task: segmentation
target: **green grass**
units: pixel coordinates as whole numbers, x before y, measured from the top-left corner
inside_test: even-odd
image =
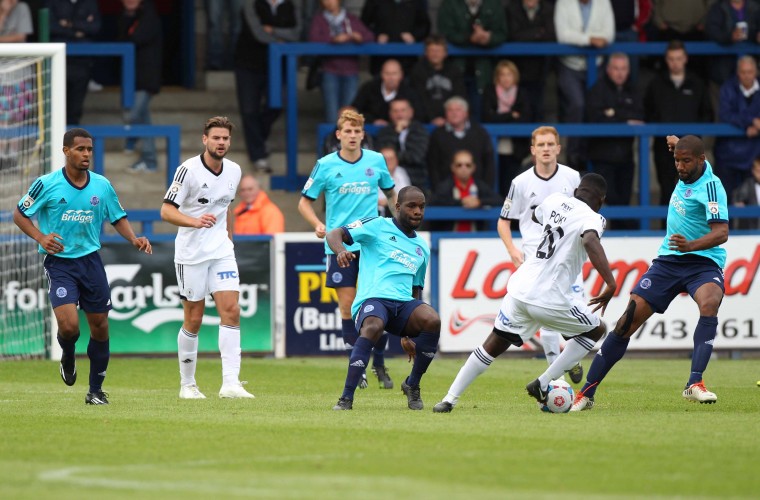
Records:
[[[88,360],[79,358],[80,381],[71,389],[62,383],[55,363],[42,361],[0,362],[0,498],[218,498],[233,497],[286,498],[537,498],[682,497],[756,498],[760,489],[760,390],[755,383],[760,377],[760,360],[713,360],[707,375],[708,387],[720,396],[716,405],[698,405],[684,401],[679,395],[689,368],[688,360],[623,360],[598,392],[593,411],[560,415],[541,413],[524,391],[524,385],[546,368],[544,360],[500,359],[472,385],[452,414],[433,414],[431,408],[444,394],[464,360],[437,359],[422,382],[425,411],[409,411],[400,390],[382,391],[374,384],[357,394],[353,412],[332,412],[346,376],[344,359],[244,359],[243,374],[257,398],[253,400],[219,400],[220,362],[209,359],[200,360],[197,379],[208,400],[178,401],[178,369],[175,359],[112,359],[105,388],[112,396],[108,407],[85,406]],[[397,387],[411,366],[398,357],[387,362]]]

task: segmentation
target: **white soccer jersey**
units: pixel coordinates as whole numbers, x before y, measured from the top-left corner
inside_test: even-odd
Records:
[[[197,218],[204,214],[213,214],[216,218],[216,224],[210,228],[179,227],[175,243],[175,262],[181,264],[193,264],[234,255],[234,246],[228,235],[227,226],[227,211],[235,196],[241,177],[241,170],[238,164],[224,158],[221,171],[217,174],[206,166],[201,154],[185,161],[176,171],[174,179],[165,196],[164,201],[177,207],[182,214]]]
[[[531,219],[534,208],[544,201],[549,194],[560,193],[571,196],[580,183],[580,174],[575,170],[559,163],[555,172],[550,178],[545,179],[538,176],[534,167],[524,172],[513,179],[508,195],[505,200],[500,215],[504,219],[518,220],[522,244],[522,249],[526,259],[534,254],[542,233],[542,227]]]
[[[527,259],[511,277],[508,283],[508,294],[523,302],[544,307],[571,308],[574,294],[572,287],[580,273],[587,256],[581,237],[588,231],[595,231],[601,239],[606,223],[604,218],[579,199],[557,193],[547,197],[535,210],[536,217],[541,223],[543,231],[535,253],[535,258]]]

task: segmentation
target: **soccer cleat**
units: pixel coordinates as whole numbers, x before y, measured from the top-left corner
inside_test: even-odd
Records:
[[[60,368],[60,374],[62,379],[67,386],[72,386],[75,384],[77,377],[76,368],[75,357],[68,357],[64,352],[61,357]]]
[[[243,384],[248,382],[238,382],[234,384],[227,384],[222,386],[219,392],[219,398],[236,398],[240,399],[245,398],[255,398],[255,396],[247,391],[243,388]]]
[[[586,396],[581,392],[577,392],[573,404],[570,410],[572,412],[576,412],[580,411],[589,410],[593,408],[594,404],[594,399]]]
[[[371,369],[376,376],[380,384],[380,389],[392,389],[394,386],[393,382],[389,375],[388,371],[385,366],[375,366]]]
[[[368,386],[368,380],[366,374],[366,370],[364,373],[363,371],[359,384],[359,388],[362,389],[366,389]]]
[[[408,402],[408,408],[412,410],[423,410],[423,402],[420,395],[420,386],[410,386],[404,381],[401,386],[403,393],[407,396]]]
[[[102,391],[89,392],[86,396],[85,403],[89,405],[105,405],[110,403],[107,398],[108,394]]]
[[[701,381],[691,385],[684,390],[682,394],[685,399],[694,402],[698,402],[702,404],[714,404],[717,400],[717,395],[709,391],[705,388],[704,383]]]
[[[578,363],[568,371],[571,380],[574,384],[578,384],[582,381],[584,372],[582,365]]]
[[[341,397],[333,408],[333,410],[337,411],[346,410],[352,410],[352,405],[353,401],[352,400],[347,398]]]
[[[197,385],[193,384],[191,385],[186,385],[181,387],[179,394],[179,399],[206,399],[205,394],[201,393]]]
[[[540,383],[538,379],[535,380],[526,385],[526,390],[530,396],[536,399],[539,404],[544,405],[547,397],[548,391],[543,390],[540,386]]]
[[[433,407],[433,412],[436,413],[450,413],[453,409],[453,405],[450,403],[446,401],[442,401],[438,403]]]

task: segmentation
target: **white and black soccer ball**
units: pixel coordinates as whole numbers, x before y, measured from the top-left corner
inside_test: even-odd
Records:
[[[554,413],[566,413],[570,411],[574,400],[574,391],[571,385],[563,380],[555,380],[550,382],[548,389],[548,393],[546,403],[541,408],[542,411]]]

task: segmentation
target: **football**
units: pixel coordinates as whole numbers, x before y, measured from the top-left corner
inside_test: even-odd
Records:
[[[566,413],[570,411],[574,398],[574,391],[571,385],[563,380],[550,381],[546,404],[541,407],[542,411],[554,413]]]

